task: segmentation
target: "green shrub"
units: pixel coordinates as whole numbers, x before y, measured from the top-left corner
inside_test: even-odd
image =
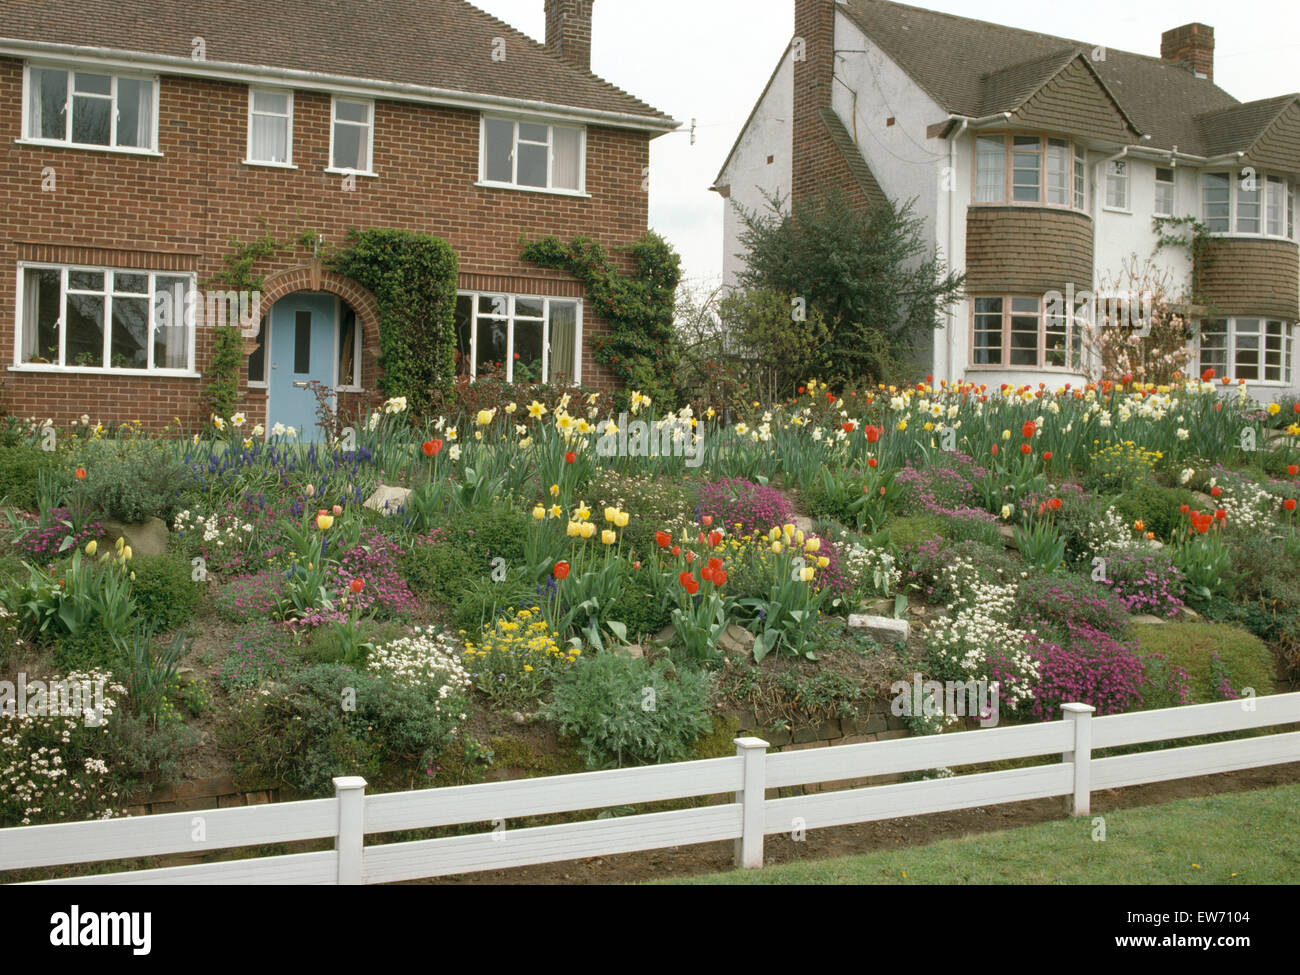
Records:
[[[362,775],[374,784],[410,786],[426,777],[426,766],[445,748],[462,715],[464,700],[456,692],[443,699],[439,681],[408,684],[371,676],[340,665],[322,664],[291,674],[268,695],[251,695],[232,710],[219,732],[221,742],[232,754],[237,776],[244,782],[278,782],[313,795],[332,795],[331,778],[340,775]]]
[[[605,614],[605,618],[622,622],[626,625],[629,638],[635,639],[642,635],[657,633],[672,622],[672,606],[661,607],[659,599],[653,588],[642,574],[633,572],[626,585]]]
[[[37,507],[39,499],[39,479],[42,471],[51,470],[55,467],[55,454],[33,446],[19,444],[0,447],[0,503],[33,512]]]
[[[1135,625],[1133,629],[1141,654],[1162,654],[1172,666],[1181,666],[1189,676],[1190,703],[1207,703],[1225,699],[1219,684],[1224,680],[1238,696],[1244,687],[1252,687],[1257,696],[1273,693],[1275,662],[1267,646],[1252,634],[1233,626],[1210,623],[1168,623],[1162,624]]]
[[[496,582],[487,574],[472,576],[462,581],[460,592],[452,610],[452,623],[455,630],[475,635],[485,626],[490,626],[502,612],[509,608],[536,604],[540,597],[539,587],[527,579],[522,569],[511,568],[502,582]]]
[[[552,702],[543,713],[558,724],[562,734],[576,736],[589,769],[685,760],[694,741],[713,730],[708,708],[713,682],[708,673],[687,668],[676,669],[664,659],[653,664],[614,653],[599,653],[584,657],[554,680]]]
[[[239,630],[232,641],[232,649],[224,658],[215,673],[216,680],[229,694],[258,687],[265,679],[278,679],[291,669],[287,657],[292,641],[289,633],[285,627],[264,621],[253,621]]]
[[[525,541],[532,528],[530,515],[520,508],[503,504],[492,504],[473,509],[456,519],[449,529],[450,541],[470,555],[473,574],[487,576],[490,571],[492,559],[503,558],[509,567],[524,562]]]
[[[179,553],[170,553],[158,556],[136,556],[129,562],[134,575],[132,590],[137,606],[137,612],[142,618],[154,620],[159,630],[169,630],[188,622],[198,611],[207,590],[204,583],[193,581],[190,563]]]
[[[1180,511],[1180,506],[1185,504],[1195,509],[1198,505],[1195,496],[1187,489],[1163,487],[1151,481],[1146,481],[1128,489],[1114,502],[1114,509],[1129,525],[1141,520],[1146,530],[1152,532],[1163,541],[1169,541],[1186,522]]]
[[[939,517],[926,515],[889,518],[883,529],[888,532],[889,542],[897,552],[909,547],[914,547],[926,539],[945,538],[944,523]]]
[[[56,667],[62,670],[108,669],[119,675],[123,673],[124,662],[114,641],[114,635],[106,628],[101,620],[94,620],[77,636],[62,634],[55,638],[50,645]]]
[[[402,554],[400,561],[400,571],[413,591],[439,604],[449,607],[455,603],[466,582],[480,567],[471,555],[455,545],[438,542],[426,544],[416,544]]]
[[[179,721],[155,724],[149,718],[129,713],[125,709],[114,716],[108,727],[110,733],[103,749],[103,756],[110,768],[114,783],[124,798],[136,791],[176,784],[181,779],[183,761],[200,743],[200,731]]]
[[[87,503],[91,511],[128,524],[139,523],[155,517],[169,522],[179,508],[179,489],[187,474],[166,442],[140,439],[109,443],[88,451],[81,465],[88,471],[84,484]]]

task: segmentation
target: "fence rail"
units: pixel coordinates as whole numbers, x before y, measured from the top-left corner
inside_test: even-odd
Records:
[[[45,884],[372,884],[442,876],[734,839],[737,866],[762,867],[765,835],[1059,796],[1067,798],[1074,816],[1089,814],[1091,791],[1282,763],[1300,761],[1300,731],[1093,759],[1094,750],[1300,723],[1300,692],[1266,697],[1094,718],[1090,705],[1065,704],[1061,721],[767,755],[767,741],[738,737],[735,757],[412,792],[367,795],[361,777],[336,777],[334,799],[0,830],[0,871],[333,838],[334,850],[67,878]],[[776,788],[1059,754],[1061,762],[1008,770],[768,799]],[[558,825],[507,829],[508,819],[728,793],[734,801],[675,811],[586,820]],[[490,822],[493,829],[475,834],[366,846],[365,836],[395,831]]]

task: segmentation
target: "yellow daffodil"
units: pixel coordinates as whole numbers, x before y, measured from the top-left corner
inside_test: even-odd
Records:
[[[548,411],[546,406],[534,400],[528,407],[528,413],[531,418],[538,419],[544,416]]]
[[[563,516],[563,509],[558,505],[552,505],[548,512],[551,518],[557,519]]]
[[[536,520],[543,520],[546,514],[546,510],[541,504],[537,504],[532,511],[532,517]]]
[[[590,519],[591,509],[582,501],[574,513],[576,519],[579,521],[586,521]]]
[[[560,490],[558,484],[554,484],[550,486],[549,491],[552,497],[558,497]]]

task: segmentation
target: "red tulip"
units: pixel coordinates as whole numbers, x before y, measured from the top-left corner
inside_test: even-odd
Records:
[[[1022,426],[1022,436],[1027,439],[1031,438],[1035,435],[1037,428],[1034,421],[1030,420],[1025,422]]]
[[[1032,453],[1032,447],[1027,443],[1021,445],[1021,454],[1028,455]]]
[[[1061,509],[1063,500],[1058,497],[1049,500],[1048,504],[1051,510],[1056,511]]]
[[[637,570],[642,569],[642,564],[639,560],[633,562],[633,568]]]
[[[676,557],[681,555],[681,550],[680,546],[674,545],[671,550],[671,554]]]
[[[667,548],[671,542],[671,537],[668,532],[661,531],[657,531],[654,536],[656,542],[660,548]]]
[[[874,457],[868,458],[868,467],[875,469],[878,465],[878,460]]]
[[[1300,465],[1290,464],[1292,465],[1288,465],[1287,470],[1288,475],[1294,477],[1300,474]]]
[[[1202,381],[1209,382],[1215,378],[1215,370],[1212,368],[1207,368],[1202,374]]]
[[[558,561],[553,568],[553,576],[557,581],[561,581],[568,577],[570,573],[570,566],[568,562],[564,561]]]
[[[1226,509],[1219,508],[1216,511],[1214,516],[1215,520],[1222,521],[1226,520],[1227,514]]]
[[[688,594],[693,596],[697,593],[700,587],[700,582],[692,577],[683,584]]]
[[[712,515],[706,515],[708,514],[702,516],[701,521],[704,527],[710,527],[714,520]]]
[[[708,542],[711,547],[716,547],[722,542],[722,534],[717,531],[711,531],[708,536]]]
[[[992,456],[997,456],[999,451],[998,445],[996,443],[991,446],[991,452]]]
[[[577,456],[575,452],[570,451],[565,453],[564,458],[566,464],[572,464],[576,462]]]
[[[879,441],[883,433],[883,426],[867,426],[864,430],[867,442],[873,444]]]
[[[682,586],[686,586],[688,582],[694,578],[692,573],[689,571],[682,571],[679,575],[679,582]]]
[[[1180,507],[1180,513],[1185,514],[1189,513],[1189,505],[1183,503]]]
[[[441,439],[435,439],[427,441],[423,444],[423,450],[426,456],[432,457],[436,457],[443,447],[444,443]]]
[[[842,424],[842,430],[846,433],[851,433],[854,429],[854,425],[853,421],[847,421]]]
[[[1288,498],[1283,501],[1283,506],[1286,511],[1291,512],[1295,511],[1297,506],[1297,501],[1293,498]]]
[[[711,571],[715,572],[721,569],[723,565],[721,558],[708,558],[707,566]]]
[[[87,477],[87,473],[85,469],[80,467],[75,470],[75,478],[78,480],[83,480]]]
[[[713,581],[714,571],[707,565],[701,568],[700,572],[701,578],[707,581]]]
[[[1221,497],[1222,492],[1222,488],[1215,486],[1210,488],[1210,495],[1215,498]]]
[[[349,587],[352,593],[357,594],[361,593],[364,587],[364,580],[360,578],[355,578],[350,581]]]
[[[1050,462],[1054,454],[1050,451],[1047,451],[1042,454],[1044,462]]]
[[[687,551],[685,554],[685,559],[688,564],[692,564],[696,554],[692,551]]]
[[[800,396],[804,394],[806,390],[804,386],[800,386],[797,388],[797,392]]]
[[[719,588],[725,585],[727,580],[727,573],[723,570],[717,570],[714,574],[713,579],[714,585]]]
[[[836,396],[832,392],[828,391],[825,394],[825,395],[828,402],[834,402]]]

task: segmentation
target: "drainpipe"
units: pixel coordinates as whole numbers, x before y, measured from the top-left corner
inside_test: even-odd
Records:
[[[967,130],[970,124],[970,119],[963,119],[959,127],[950,138],[949,147],[949,172],[953,181],[949,194],[948,235],[947,259],[951,268],[954,260],[955,246],[955,227],[957,216],[956,149],[958,140]],[[948,331],[946,345],[946,376],[950,383],[956,382],[956,313],[950,305],[947,313],[948,321]]]

